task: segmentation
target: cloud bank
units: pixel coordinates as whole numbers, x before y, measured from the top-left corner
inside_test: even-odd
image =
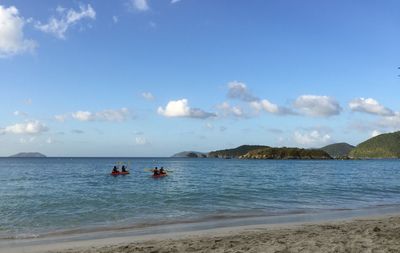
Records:
[[[294,140],[296,143],[301,145],[305,147],[319,147],[328,143],[331,141],[331,137],[328,133],[324,133],[324,132],[320,130],[313,129],[311,130],[295,131],[294,134]]]
[[[24,123],[19,123],[12,125],[6,127],[2,129],[0,129],[0,133],[3,134],[9,133],[12,134],[27,134],[34,135],[39,134],[45,132],[49,130],[47,126],[40,122],[36,120],[34,121],[28,121]]]
[[[308,95],[302,95],[297,98],[294,102],[293,106],[297,109],[303,114],[308,116],[319,117],[327,117],[337,115],[342,111],[342,109],[338,102],[334,98],[326,96]]]
[[[37,46],[36,42],[32,40],[24,38],[24,34],[23,29],[26,22],[23,17],[19,15],[19,12],[17,8],[13,6],[7,8],[1,5],[0,6],[0,58],[8,57],[26,52],[32,52]]]
[[[120,108],[122,109],[114,110],[110,110],[112,109],[105,110],[98,112],[83,111],[79,111],[72,113],[72,118],[79,121],[102,121],[119,122],[124,121],[132,117],[132,115],[130,111],[126,108]]]
[[[372,98],[354,98],[349,104],[350,109],[355,112],[359,112],[383,116],[394,116],[394,112],[380,104],[379,103],[378,101]]]

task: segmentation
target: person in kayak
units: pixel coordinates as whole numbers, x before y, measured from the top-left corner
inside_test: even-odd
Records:
[[[158,176],[156,175],[160,175],[160,172],[156,166],[155,169],[153,171],[153,175]]]
[[[121,169],[121,172],[127,172],[125,165],[123,165]]]
[[[114,165],[112,172],[113,173],[119,173],[118,168],[115,166]]]
[[[161,174],[159,175],[165,175],[166,173],[166,172],[162,166],[159,173]]]

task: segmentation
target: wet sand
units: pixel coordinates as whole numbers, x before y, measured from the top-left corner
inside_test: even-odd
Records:
[[[256,225],[225,228],[197,231],[156,235],[135,236],[122,238],[111,238],[83,241],[79,241],[42,245],[32,245],[28,247],[4,249],[0,251],[12,253],[19,252],[83,253],[92,253],[97,252],[102,253],[161,252],[280,252],[400,252],[400,215],[389,216],[366,218],[360,218],[344,221],[322,222],[314,223],[270,225]]]

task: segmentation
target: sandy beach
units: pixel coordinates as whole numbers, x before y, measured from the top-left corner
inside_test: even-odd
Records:
[[[400,215],[392,216],[352,219],[353,220],[312,223],[275,225],[259,225],[207,230],[184,233],[174,233],[162,234],[157,236],[151,235],[122,238],[110,238],[94,240],[51,244],[0,250],[0,252],[35,252],[68,253],[92,253],[97,252],[102,253],[155,252],[400,252]]]

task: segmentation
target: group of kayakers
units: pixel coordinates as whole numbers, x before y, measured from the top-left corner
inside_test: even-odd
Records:
[[[159,170],[158,167],[155,167],[153,171],[153,176],[155,176],[166,175],[167,173],[162,166]]]
[[[130,174],[125,165],[122,165],[121,170],[119,170],[119,166],[117,166],[115,165],[112,170],[111,175],[121,175]],[[150,172],[153,172],[153,177],[158,177],[165,176],[167,175],[167,171],[162,167],[159,169],[158,167],[154,167],[154,169],[149,169]]]
[[[120,171],[119,171],[117,166],[114,166],[112,172],[113,173],[120,173]],[[122,165],[121,170],[121,172],[128,172],[126,169],[125,165]]]

